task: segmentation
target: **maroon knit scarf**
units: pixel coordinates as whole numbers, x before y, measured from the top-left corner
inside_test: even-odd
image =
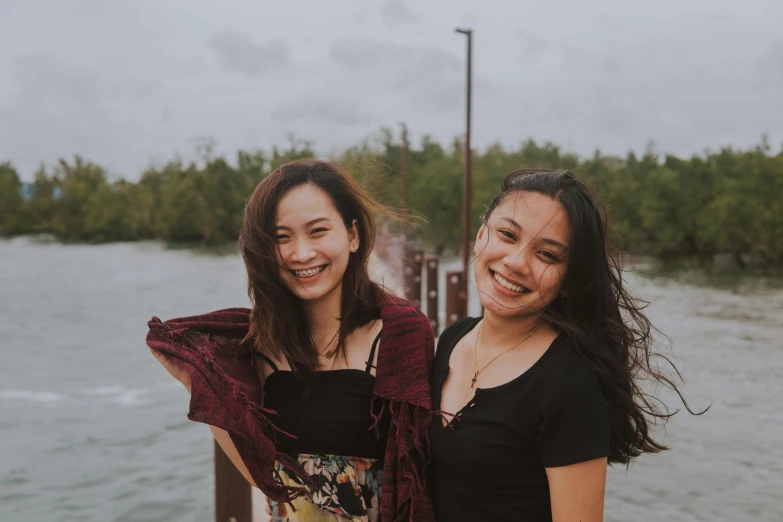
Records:
[[[252,349],[249,343],[241,343],[249,328],[250,309],[231,308],[200,315],[161,322],[156,316],[149,323],[148,346],[157,352],[180,361],[190,374],[192,383],[189,419],[219,427],[227,431],[255,482],[266,496],[277,502],[288,502],[309,492],[306,487],[285,486],[274,469],[277,460],[292,474],[309,483],[309,477],[295,460],[277,451],[274,442],[285,436],[274,424],[275,412],[260,407],[261,387],[251,363]],[[381,505],[381,521],[434,521],[433,509],[424,477],[429,453],[428,427],[432,418],[429,378],[434,349],[434,339],[429,321],[411,303],[386,294],[382,304],[382,340],[378,354],[373,401],[383,401],[380,415],[374,415],[374,429],[384,414],[391,418],[385,455]]]

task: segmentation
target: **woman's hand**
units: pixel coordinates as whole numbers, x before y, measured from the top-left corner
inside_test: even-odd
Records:
[[[189,374],[181,363],[151,349],[152,355],[160,362],[170,375],[183,384],[188,392],[191,393],[191,379]]]

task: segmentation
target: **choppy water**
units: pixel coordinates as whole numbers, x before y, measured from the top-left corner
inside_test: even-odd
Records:
[[[186,420],[187,393],[167,376],[143,345],[147,321],[153,314],[166,318],[247,304],[241,259],[235,254],[221,256],[184,250],[168,250],[158,243],[70,246],[19,239],[0,241],[0,521],[210,521],[213,517],[212,445],[208,428]],[[667,439],[674,449],[661,455],[641,457],[630,469],[611,470],[607,487],[606,519],[610,521],[783,521],[783,291],[778,280],[695,281],[691,278],[631,276],[637,292],[652,301],[648,315],[673,341],[673,355],[688,381],[685,393],[696,407],[712,402],[712,410],[700,418],[679,414],[669,425]]]

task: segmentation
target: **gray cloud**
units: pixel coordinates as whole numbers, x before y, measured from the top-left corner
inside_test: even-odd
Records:
[[[402,66],[399,75],[390,85],[393,89],[408,93],[411,103],[417,110],[427,113],[436,115],[445,114],[450,112],[464,103],[464,81],[461,77],[464,71],[464,65],[453,55],[438,48],[428,47],[421,48]],[[482,80],[482,84],[488,83]]]
[[[345,38],[331,44],[329,50],[330,58],[338,64],[355,69],[364,68],[375,65],[396,64],[405,59],[406,54],[403,46],[389,43],[381,42],[365,38]]]
[[[56,98],[82,104],[88,104],[97,100],[105,95],[105,86],[103,81],[96,72],[82,68],[68,65],[49,55],[43,54],[13,57],[14,78],[18,87],[17,94],[19,101],[51,99]]]
[[[280,3],[272,11],[259,2],[216,2],[172,0],[116,4],[110,9],[97,0],[84,0],[90,9],[73,9],[67,2],[44,0],[12,3],[11,25],[0,33],[0,153],[29,177],[39,162],[77,153],[134,176],[153,158],[166,158],[190,148],[186,141],[194,135],[213,135],[221,142],[221,152],[277,143],[291,130],[308,136],[323,150],[355,143],[376,126],[407,122],[413,135],[426,132],[445,143],[463,130],[464,74],[464,39],[452,32],[457,25],[476,29],[474,75],[474,141],[479,148],[498,139],[510,145],[530,137],[553,141],[589,155],[596,146],[609,154],[642,148],[653,138],[666,153],[687,154],[726,144],[738,147],[755,144],[763,131],[779,144],[783,117],[783,45],[777,20],[769,14],[776,0],[753,0],[748,4],[702,0],[631,6],[618,0],[590,4],[573,0],[543,3],[532,11],[515,0],[500,0],[488,8],[466,0],[435,0],[431,3],[346,0],[308,5],[306,18],[299,2]],[[259,84],[282,66],[286,73]]]
[[[550,38],[540,36],[524,30],[518,30],[517,33],[522,42],[522,52],[521,59],[523,63],[530,64],[535,61],[548,62],[559,60],[561,64],[570,67],[582,64],[589,56],[584,49],[565,42],[554,32]]]
[[[241,73],[251,77],[255,77],[274,70],[283,68],[289,65],[291,53],[288,43],[280,39],[270,40],[260,46],[247,36],[236,33],[223,32],[208,39],[208,46],[217,53],[220,65],[225,69]]]
[[[595,128],[596,132],[602,133],[608,135],[622,135],[633,130],[633,114],[629,111],[627,107],[616,101],[617,93],[603,85],[599,85],[592,88],[592,95],[595,102],[591,105],[587,114],[581,114],[573,110],[569,111],[568,119],[572,120],[580,118],[588,117],[591,125]]]
[[[107,77],[95,70],[69,64],[51,55],[45,54],[36,54],[12,58],[14,71],[12,76],[16,89],[7,100],[6,113],[25,121],[25,126],[36,126],[37,116],[46,120],[51,120],[66,113],[77,113],[86,118],[95,117],[103,113],[110,106],[127,103],[140,103],[151,99],[161,92],[163,84],[159,81],[134,78],[113,78]]]
[[[437,115],[448,113],[461,106],[465,103],[465,89],[464,85],[454,81],[441,85],[432,85],[425,89],[418,89],[412,92],[410,100],[413,106],[418,110],[423,112]]]
[[[438,74],[459,71],[462,62],[453,54],[438,47],[428,45],[422,46],[416,46],[390,43],[364,38],[345,38],[335,42],[330,46],[329,53],[332,60],[341,65],[355,69],[366,68],[370,66],[389,67],[399,70],[399,66],[404,68],[399,77],[406,77],[412,74]]]
[[[464,92],[462,76],[464,72],[464,63],[453,54],[438,47],[427,45],[418,46],[381,42],[367,38],[347,38],[334,42],[329,49],[329,55],[334,62],[357,71],[371,70],[392,91],[406,95],[412,106],[419,111],[431,114],[447,114],[462,103]],[[477,84],[481,84],[484,92],[490,88],[490,82],[478,78]]]
[[[124,79],[125,80],[112,81],[108,82],[109,90],[116,96],[128,99],[128,100],[139,103],[153,98],[163,90],[163,83],[158,80]]]
[[[527,57],[534,57],[543,53],[548,53],[555,50],[554,45],[546,39],[523,30],[519,29],[517,32],[523,43],[523,51]]]
[[[776,88],[777,89],[783,88],[783,40],[779,40],[773,44],[771,49],[755,62],[754,69],[760,81],[760,87],[764,90]]]
[[[445,114],[460,104],[463,88],[459,83],[464,70],[464,64],[454,54],[434,46],[417,46],[388,43],[365,38],[355,39],[344,39],[334,42],[330,48],[330,56],[333,61],[348,68],[360,71],[371,69],[392,91],[404,93],[416,109],[433,114]],[[482,85],[489,87],[487,80],[481,80]]]
[[[397,84],[403,85],[409,82],[416,82],[429,78],[435,80],[444,80],[450,78],[454,78],[462,72],[464,67],[463,63],[452,54],[437,47],[421,47],[409,49],[405,62],[400,64],[401,68]]]
[[[411,12],[402,0],[388,0],[382,7],[382,20],[387,27],[395,27],[409,23],[415,22],[418,20],[418,16]]]
[[[612,58],[606,58],[599,61],[598,68],[606,77],[615,79],[620,77],[624,74],[625,70],[625,66],[618,59]]]
[[[92,158],[107,158],[110,166],[116,158],[133,153],[129,143],[140,140],[129,140],[131,121],[124,115],[131,114],[143,120],[148,103],[153,103],[162,92],[162,82],[135,78],[112,77],[90,68],[74,65],[49,54],[33,54],[12,58],[11,91],[0,108],[0,143],[14,151],[14,158],[21,167],[29,169],[38,162],[79,153]]]
[[[315,121],[349,127],[359,125],[365,125],[378,121],[373,115],[364,112],[358,102],[336,99],[316,98],[304,101],[285,104],[272,111],[271,115],[275,120],[296,121]]]

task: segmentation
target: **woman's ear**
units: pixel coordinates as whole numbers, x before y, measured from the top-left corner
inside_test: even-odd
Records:
[[[351,224],[349,231],[350,241],[350,251],[354,252],[358,251],[359,246],[358,222],[357,219],[354,219]]]
[[[476,238],[476,240],[474,243],[474,254],[478,256],[479,250],[479,243],[481,240],[483,236],[486,231],[486,225],[482,224],[478,231]]]

